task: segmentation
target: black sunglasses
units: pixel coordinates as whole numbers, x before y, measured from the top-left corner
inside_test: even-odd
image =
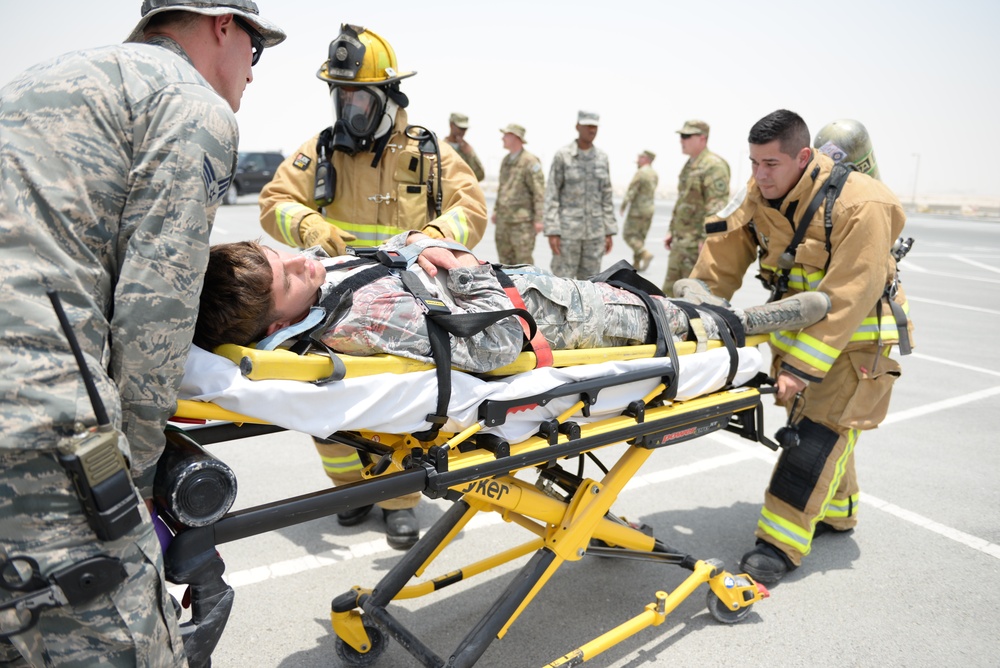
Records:
[[[233,15],[233,21],[243,30],[247,33],[251,40],[252,48],[252,66],[256,65],[260,58],[264,48],[264,37],[253,25],[238,15]]]
[[[680,134],[680,138],[684,140],[691,138],[691,137],[695,135],[689,134],[682,134],[684,133]]]

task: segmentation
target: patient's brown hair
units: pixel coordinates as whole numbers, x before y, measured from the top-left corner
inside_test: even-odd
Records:
[[[247,345],[263,337],[269,325],[275,320],[272,293],[273,275],[268,258],[262,246],[253,240],[215,245],[211,248],[208,266],[200,299],[200,305],[193,343],[209,351],[224,343]]]

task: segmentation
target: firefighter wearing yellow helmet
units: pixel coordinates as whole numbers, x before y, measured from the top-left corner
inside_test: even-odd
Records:
[[[453,239],[473,249],[486,229],[486,199],[472,170],[452,148],[424,128],[407,125],[408,97],[400,90],[400,82],[416,72],[400,72],[393,47],[381,36],[366,28],[343,24],[339,35],[330,43],[328,55],[316,75],[329,86],[334,108],[334,124],[309,139],[280,165],[272,180],[260,193],[261,226],[274,238],[298,249],[319,246],[332,256],[344,255],[346,245],[374,247],[398,233],[415,229],[433,237]],[[388,543],[396,549],[408,549],[418,538],[418,525],[413,510],[419,499],[418,493],[380,503],[385,518]],[[315,441],[327,475],[337,485],[361,480],[362,463],[353,447]],[[371,506],[338,514],[339,523],[349,525],[363,521]]]

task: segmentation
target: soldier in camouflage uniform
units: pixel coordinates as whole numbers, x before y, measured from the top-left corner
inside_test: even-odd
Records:
[[[614,215],[608,155],[593,145],[598,130],[599,114],[580,110],[576,127],[578,139],[557,151],[554,157],[546,190],[544,217],[544,233],[548,238],[553,255],[551,269],[557,276],[585,279],[600,272],[602,256],[611,252],[612,237],[618,230]]]
[[[482,164],[471,145],[466,142],[464,138],[469,126],[469,119],[467,115],[458,113],[451,113],[449,120],[449,134],[445,139],[474,172],[477,181],[483,181],[485,174]]]
[[[654,256],[644,248],[645,242],[655,209],[655,191],[658,184],[658,176],[651,166],[656,154],[647,150],[641,153],[637,159],[638,170],[631,181],[619,211],[624,216],[627,207],[629,211],[624,224],[624,240],[634,252],[633,265],[640,271],[647,269]]]
[[[501,130],[504,147],[510,152],[502,161],[495,210],[492,220],[496,225],[495,238],[499,261],[503,264],[533,264],[533,253],[536,236],[543,230],[544,177],[540,160],[522,147],[526,143],[524,126],[510,124]]]
[[[97,555],[120,560],[127,576],[117,588],[81,603],[42,610],[35,627],[24,631],[25,616],[8,609],[0,612],[0,663],[7,665],[52,665],[187,666],[176,615],[164,583],[162,553],[146,506],[137,500],[140,523],[117,540],[99,541],[86,519],[72,482],[54,455],[58,444],[96,421],[82,379],[46,292],[57,290],[131,470],[131,478],[143,499],[151,496],[152,478],[192,337],[213,218],[234,170],[238,133],[234,114],[260,51],[283,40],[284,32],[261,18],[250,0],[227,0],[228,5],[146,0],[138,26],[126,44],[71,53],[29,69],[0,90],[0,283],[0,427],[0,559],[23,556],[37,560],[42,577]],[[0,610],[14,595],[0,587]]]
[[[679,130],[682,152],[689,157],[679,176],[678,193],[665,246],[669,251],[668,268],[662,291],[669,296],[673,294],[673,284],[678,280],[689,276],[696,262],[701,245],[705,238],[704,222],[706,218],[723,209],[729,198],[730,169],[726,161],[707,149],[709,125],[703,121],[690,120]]]
[[[339,264],[356,264],[354,255],[322,259],[308,250],[297,255],[262,247],[252,241],[213,246],[195,341],[210,349],[225,341],[248,345],[298,322],[341,283],[372,266],[365,265],[336,269]],[[648,310],[639,296],[604,283],[561,278],[527,264],[505,269],[549,345],[558,350],[645,344],[649,329]],[[321,340],[337,352],[355,355],[392,354],[433,363],[423,305],[405,288],[400,277],[391,273],[354,289],[348,309],[327,328]],[[428,293],[448,305],[452,314],[492,313],[513,309],[512,302],[498,281],[494,268],[454,242],[433,239],[412,231],[392,238],[382,247],[404,256]],[[524,331],[518,319],[508,316],[471,337],[451,337],[452,367],[473,372],[488,372],[513,362],[522,350]],[[794,303],[770,304],[736,312],[750,335],[819,321],[829,307],[829,300],[822,293],[806,293]],[[689,334],[689,321],[683,310],[665,298],[654,297],[661,305],[671,333],[681,341]],[[719,338],[716,320],[706,316],[702,321],[709,338]]]

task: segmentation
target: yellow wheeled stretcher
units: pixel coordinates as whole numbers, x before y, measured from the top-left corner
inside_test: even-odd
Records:
[[[655,346],[553,352],[555,374],[581,365],[600,371],[553,385],[529,381],[530,388],[543,388],[520,397],[493,393],[491,382],[471,421],[449,421],[432,441],[419,441],[413,434],[351,428],[348,424],[331,434],[319,434],[358,449],[365,464],[364,481],[224,515],[178,521],[176,512],[166,512],[177,534],[166,553],[168,580],[192,585],[193,620],[184,628],[191,666],[206,664],[227,616],[233,592],[220,580],[223,567],[214,549],[216,545],[416,491],[455,502],[372,589],[359,586],[333,598],[331,618],[338,654],[346,665],[373,665],[384,650],[388,636],[400,642],[422,666],[473,666],[494,639],[502,638],[519,615],[564,563],[581,560],[586,554],[670,563],[692,572],[673,592],[657,591],[651,602],[635,617],[547,665],[576,666],[664,618],[701,585],[708,583],[708,611],[721,622],[736,623],[768,592],[747,575],[729,573],[714,559],[700,559],[676,552],[641,529],[617,517],[610,510],[617,497],[656,449],[723,429],[763,442],[759,353],[752,347],[767,340],[763,336],[747,338],[745,348],[710,341],[706,352],[696,353],[695,343],[675,344],[679,358],[653,357]],[[455,650],[441,657],[392,615],[391,602],[420,597],[510,562],[530,558]],[[352,358],[311,353],[303,357],[287,351],[262,351],[225,345],[217,351],[246,383],[259,383],[281,378],[312,388],[333,373],[341,382],[393,374],[400,385],[406,378],[428,373],[433,378],[432,366],[393,356]],[[524,528],[532,537],[522,545],[488,556],[461,569],[410,584],[427,573],[438,556],[478,512],[497,512],[506,521]],[[224,401],[179,400],[177,418],[186,421],[212,421],[204,428],[168,433],[168,442],[205,445],[281,429],[267,419],[223,407]],[[678,396],[685,368],[704,356],[723,367],[717,388],[696,396]],[[582,457],[614,443],[628,445],[598,480],[583,477]],[[503,391],[517,384],[507,380],[531,375],[536,360],[526,352],[511,366],[494,372]],[[528,436],[512,438],[499,431],[509,419],[541,411]],[[625,386],[641,392],[601,411],[601,395]],[[580,472],[573,473],[560,464],[580,457]],[[528,482],[515,475],[533,468],[538,481]],[[743,364],[745,352],[758,354],[757,363]]]

